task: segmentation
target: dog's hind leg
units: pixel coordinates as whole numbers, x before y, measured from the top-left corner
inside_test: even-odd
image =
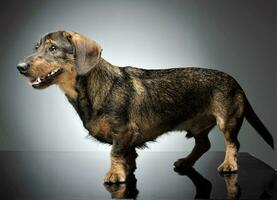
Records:
[[[218,171],[222,173],[229,173],[236,172],[238,169],[237,159],[237,155],[240,145],[238,140],[237,137],[243,121],[243,117],[239,118],[233,118],[228,120],[219,125],[219,129],[223,132],[225,140],[226,146],[226,151],[224,160],[222,164],[218,167]]]
[[[220,92],[214,94],[213,110],[217,125],[220,130],[224,135],[226,145],[226,149],[225,156],[223,163],[218,167],[218,171],[222,173],[229,173],[236,172],[238,169],[237,159],[237,155],[240,145],[237,137],[240,129],[243,122],[244,116],[244,111],[245,99],[243,91],[239,90],[231,91],[227,94]]]
[[[200,132],[202,133],[195,134],[194,139],[195,137],[195,145],[192,151],[187,157],[183,158],[180,159],[175,162],[174,165],[177,168],[182,168],[189,167],[193,166],[198,159],[206,152],[209,150],[211,145],[208,136],[208,134],[211,129],[212,128],[209,128],[204,131]]]

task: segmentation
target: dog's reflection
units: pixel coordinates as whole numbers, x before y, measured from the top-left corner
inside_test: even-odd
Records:
[[[187,176],[193,183],[196,188],[196,194],[194,198],[197,199],[210,199],[210,197],[212,189],[212,185],[210,181],[205,178],[198,172],[193,168],[192,167],[188,167],[186,168],[174,168],[174,171],[178,173],[179,175],[183,176]],[[222,174],[223,179],[224,178],[226,186],[227,192],[227,198],[230,199],[239,199],[241,193],[240,192],[240,187],[238,183],[238,174],[236,173],[232,173],[230,174]]]
[[[196,189],[195,199],[210,199],[212,189],[212,185],[210,181],[205,178],[198,172],[192,167],[186,168],[174,168],[175,172],[182,176],[187,176],[193,183]],[[104,184],[106,190],[110,193],[112,198],[119,199],[136,199],[139,192],[136,186],[137,180],[134,174],[131,174],[128,179],[125,183],[109,184]],[[231,200],[239,199],[241,194],[240,187],[238,183],[238,173],[232,173],[230,174],[220,174],[224,179],[226,187],[227,193],[227,199],[233,199]]]
[[[105,187],[107,191],[111,193],[111,197],[117,199],[136,199],[137,196],[139,192],[136,187],[137,180],[134,174],[130,174],[126,182],[124,183],[108,184],[104,184]]]
[[[241,191],[240,187],[238,183],[238,174],[236,173],[232,173],[228,174],[221,174],[221,175],[224,179],[226,185],[227,193],[227,199],[239,199],[241,194]]]
[[[174,171],[178,173],[179,175],[183,176],[187,176],[193,183],[196,188],[196,192],[195,199],[209,199],[211,194],[212,186],[211,182],[205,178],[193,168],[191,167],[187,167],[189,168],[174,168]]]

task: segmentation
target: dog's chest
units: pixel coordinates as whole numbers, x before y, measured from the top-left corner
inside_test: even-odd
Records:
[[[110,143],[112,142],[111,131],[112,128],[110,120],[107,117],[99,116],[99,109],[93,109],[92,103],[91,103],[89,99],[84,93],[80,92],[79,91],[77,98],[73,99],[69,97],[67,97],[69,101],[73,106],[81,119],[83,123],[83,125],[89,132],[92,136],[101,142]]]
[[[69,101],[75,109],[82,121],[84,125],[87,123],[90,118],[92,111],[91,106],[90,108],[90,103],[87,98],[81,97],[83,96],[78,95],[76,99],[73,99],[67,96],[67,97]]]

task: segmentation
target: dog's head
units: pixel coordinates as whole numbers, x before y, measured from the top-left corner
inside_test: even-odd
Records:
[[[100,45],[95,41],[91,40],[84,36],[75,32],[69,31],[59,31],[50,33],[45,36],[38,41],[35,45],[34,49],[34,53],[29,56],[25,58],[23,62],[18,64],[17,69],[18,67],[19,72],[29,78],[29,82],[33,87],[38,89],[45,88],[53,84],[58,84],[64,81],[68,78],[74,78],[78,75],[84,75],[88,72],[99,62],[101,55],[102,49]]]

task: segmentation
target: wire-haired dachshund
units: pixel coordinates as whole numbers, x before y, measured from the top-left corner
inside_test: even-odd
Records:
[[[125,182],[129,175],[136,171],[136,148],[144,147],[148,141],[153,141],[162,134],[172,131],[187,131],[187,137],[195,138],[195,145],[192,151],[187,157],[179,159],[174,163],[175,167],[190,167],[211,147],[208,135],[211,129],[217,125],[224,135],[226,146],[226,154],[223,163],[218,167],[218,171],[225,173],[238,171],[237,154],[239,147],[238,134],[245,117],[259,134],[273,149],[274,147],[273,139],[269,132],[257,116],[247,99],[243,90],[233,77],[223,72],[211,69],[197,68],[175,68],[159,70],[149,70],[127,66],[122,68],[111,64],[101,57],[102,49],[98,43],[78,33],[70,31],[57,31],[46,35],[36,43],[34,53],[27,57],[17,67],[20,73],[29,78],[29,83],[33,88],[40,89],[57,84],[77,111],[85,127],[93,137],[100,141],[112,145],[111,156],[111,167],[103,180],[108,183]]]

